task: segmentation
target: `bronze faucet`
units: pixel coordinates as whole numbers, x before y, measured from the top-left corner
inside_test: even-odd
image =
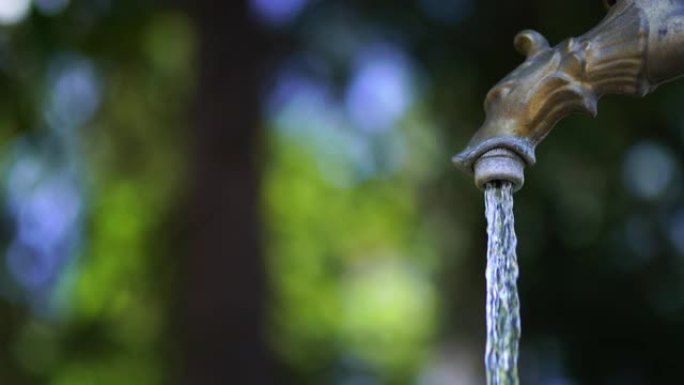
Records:
[[[515,47],[527,60],[490,90],[485,100],[486,119],[465,150],[454,157],[453,162],[464,171],[474,174],[476,185],[482,189],[487,182],[502,180],[512,181],[517,191],[524,184],[524,167],[535,163],[535,148],[561,119],[572,112],[583,112],[595,116],[597,112],[597,102],[602,95],[611,94],[644,96],[659,86],[684,74],[684,0],[607,0],[608,14],[596,27],[580,37],[568,39],[551,48],[546,39],[537,31],[527,30],[519,33],[514,40]]]

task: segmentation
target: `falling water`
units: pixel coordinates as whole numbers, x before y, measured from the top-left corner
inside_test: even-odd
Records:
[[[513,189],[511,184],[507,182],[488,183],[485,190],[486,215],[488,223],[487,233],[489,237],[486,270],[487,292],[486,312],[487,318],[487,338],[485,362],[487,371],[487,385],[519,385],[517,366],[519,337],[521,333],[520,323],[519,300],[517,289],[518,268],[516,252],[517,241],[514,228],[513,199]]]

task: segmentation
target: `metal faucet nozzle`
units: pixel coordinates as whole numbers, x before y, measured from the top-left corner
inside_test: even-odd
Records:
[[[478,187],[496,177],[513,182],[518,190],[523,185],[523,167],[535,164],[535,148],[549,133],[558,122],[570,113],[580,112],[596,116],[599,97],[608,94],[643,96],[652,92],[657,86],[684,75],[684,0],[612,0],[607,16],[594,28],[580,37],[568,39],[551,48],[546,39],[538,32],[527,30],[517,34],[514,43],[516,49],[527,57],[524,62],[489,91],[484,104],[486,115],[485,123],[474,135],[466,149],[453,158],[453,162],[464,171],[474,174]]]

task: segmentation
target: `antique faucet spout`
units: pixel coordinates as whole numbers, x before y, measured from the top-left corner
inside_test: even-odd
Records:
[[[562,118],[571,113],[580,112],[595,116],[597,112],[597,101],[605,94],[644,96],[660,85],[684,75],[684,0],[617,0],[610,8],[606,17],[594,28],[580,37],[568,39],[551,48],[545,38],[537,32],[529,30],[518,33],[514,42],[516,49],[527,57],[524,62],[489,91],[484,103],[486,116],[483,126],[476,132],[466,149],[453,158],[453,162],[464,171],[474,174],[476,185],[482,189],[487,182],[507,179],[519,190],[524,182],[524,167],[535,164],[535,148]]]

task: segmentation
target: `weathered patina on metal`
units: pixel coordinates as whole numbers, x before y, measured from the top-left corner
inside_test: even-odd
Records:
[[[582,36],[568,39],[552,48],[540,33],[530,30],[522,31],[515,37],[514,44],[517,50],[527,58],[523,63],[490,90],[485,100],[486,119],[465,150],[455,156],[452,161],[464,171],[475,174],[476,185],[481,188],[488,182],[495,180],[509,180],[515,184],[516,190],[522,187],[524,167],[535,164],[535,148],[561,119],[571,113],[579,112],[595,116],[597,112],[597,102],[603,95],[614,94],[644,96],[662,84],[684,75],[684,0],[605,0],[609,10],[607,16],[594,28]]]

